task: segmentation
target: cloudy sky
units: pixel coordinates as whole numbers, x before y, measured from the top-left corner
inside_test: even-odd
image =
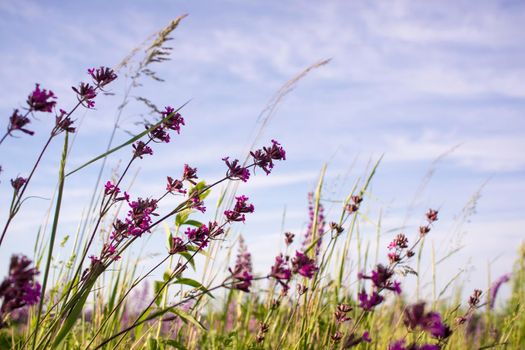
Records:
[[[311,64],[331,57],[330,63],[310,72],[282,102],[262,135],[260,146],[276,138],[286,147],[288,159],[269,176],[259,175],[238,190],[250,195],[258,211],[246,224],[233,230],[245,236],[258,270],[266,272],[280,246],[282,228],[301,235],[307,220],[307,193],[314,188],[322,165],[328,165],[324,202],[329,218],[338,218],[339,208],[332,203],[343,198],[383,153],[384,158],[373,181],[365,212],[373,222],[381,216],[382,245],[399,230],[414,236],[427,208],[438,208],[442,216],[430,238],[438,260],[455,247],[464,247],[457,255],[441,265],[444,272],[440,281],[443,287],[454,272],[464,268],[467,285],[485,287],[489,270],[494,278],[510,270],[525,226],[525,43],[525,3],[515,1],[439,1],[374,1],[299,1],[279,2],[234,0],[207,2],[172,1],[102,1],[78,2],[0,1],[0,109],[4,126],[13,109],[22,107],[35,82],[57,93],[60,108],[74,105],[75,99],[70,87],[87,78],[86,69],[97,65],[115,66],[134,48],[179,15],[188,14],[171,37],[172,60],[154,68],[166,82],[145,81],[131,95],[144,96],[160,106],[189,104],[183,110],[187,126],[172,144],[157,147],[155,157],[140,163],[132,192],[138,196],[163,192],[165,175],[177,176],[185,162],[198,167],[203,178],[215,179],[223,175],[222,156],[242,157],[260,123],[260,113],[282,85]],[[28,200],[0,252],[0,270],[5,272],[7,258],[11,252],[32,252],[31,244],[45,216],[55,185],[61,143],[57,141],[51,148],[28,194],[44,198]],[[98,96],[96,110],[77,113],[82,124],[71,153],[71,168],[104,151],[127,83],[123,71],[112,87],[113,96]],[[28,172],[52,122],[49,115],[38,115],[32,126],[38,133],[33,137],[10,138],[0,146],[1,198],[9,198],[9,179]],[[99,167],[93,166],[67,184],[68,200],[62,220],[61,235],[74,233],[81,211],[87,207]],[[136,131],[146,108],[131,102],[124,112],[116,140],[126,140],[125,130]],[[103,178],[109,178],[113,167],[129,155],[123,150],[112,157]],[[162,238],[152,237],[147,249],[152,252],[162,250]],[[375,240],[375,226],[362,226],[364,238]],[[7,210],[6,199],[0,206],[3,221]]]

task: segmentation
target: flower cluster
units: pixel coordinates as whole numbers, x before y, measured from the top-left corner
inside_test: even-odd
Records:
[[[128,234],[135,236],[141,236],[143,232],[149,232],[150,227],[152,222],[151,216],[159,216],[154,212],[157,208],[157,200],[148,198],[144,199],[139,197],[136,201],[131,201],[129,204],[130,209],[126,218],[127,230]]]
[[[401,293],[400,283],[397,281],[391,281],[394,273],[392,269],[381,264],[377,264],[375,271],[374,269],[369,276],[362,273],[357,274],[359,279],[364,279],[371,280],[373,284],[373,288],[372,292],[369,296],[364,289],[358,294],[358,298],[360,306],[363,310],[369,311],[382,302],[383,298],[380,294],[381,291],[386,290],[390,290],[397,294]]]
[[[411,330],[414,330],[419,327],[424,331],[430,334],[433,338],[442,339],[448,338],[452,333],[450,327],[443,323],[440,314],[436,312],[425,312],[425,302],[421,302],[410,306],[405,309],[403,321],[406,327]]]
[[[427,344],[419,345],[415,344],[405,345],[405,340],[399,340],[389,345],[388,350],[440,350],[441,348],[439,345],[435,344]]]
[[[28,96],[27,103],[29,107],[29,111],[52,112],[52,109],[55,107],[56,103],[55,99],[57,98],[51,90],[47,91],[46,89],[40,89],[40,85],[36,84],[35,90]]]
[[[27,179],[19,176],[20,177],[14,178],[16,179],[11,179],[11,184],[15,192],[17,192],[27,183]]]
[[[271,271],[269,276],[276,279],[278,283],[282,286],[286,292],[289,288],[288,284],[292,274],[291,270],[288,265],[288,257],[285,258],[281,253],[280,255],[276,256],[274,265],[272,266]]]
[[[310,258],[306,254],[296,251],[296,254],[294,258],[292,258],[292,271],[301,275],[307,278],[312,278],[317,269],[315,264],[315,260]]]
[[[185,125],[184,120],[180,114],[174,112],[174,108],[170,106],[166,106],[164,112],[161,112],[162,121],[154,128],[152,124],[146,123],[145,126],[146,129],[150,129],[149,134],[150,139],[155,142],[160,142],[169,143],[170,139],[169,130],[173,130],[180,134],[181,125]]]
[[[96,68],[97,69],[93,68],[88,69],[88,73],[92,78],[97,87],[101,88],[108,84],[117,78],[117,76],[115,72],[110,68],[101,66],[102,67]]]
[[[39,301],[41,286],[35,279],[39,272],[35,267],[31,267],[32,261],[24,255],[12,255],[9,267],[9,274],[0,285],[0,298],[3,300],[0,308],[0,328],[2,325],[2,321],[8,314],[17,309],[35,304]]]
[[[234,269],[229,269],[231,276],[235,281],[234,288],[245,292],[249,292],[253,278],[252,265],[251,255],[248,251],[247,247],[241,235],[239,242],[239,249]]]
[[[254,213],[254,205],[247,202],[249,198],[243,195],[236,197],[236,203],[233,210],[225,210],[224,214],[228,222],[245,222],[245,213]]]
[[[197,245],[199,249],[206,247],[211,239],[215,238],[220,235],[224,232],[222,226],[220,226],[215,222],[209,222],[209,225],[204,224],[196,228],[190,228],[189,226],[185,232],[189,241],[190,242]]]
[[[401,261],[403,251],[408,248],[408,238],[404,234],[400,233],[394,239],[388,246],[388,249],[391,251],[388,253],[388,257],[391,264],[397,263]],[[409,258],[415,254],[410,250],[406,254]]]
[[[346,315],[352,310],[352,307],[346,304],[339,304],[337,307],[336,311],[334,312],[334,316],[336,320],[337,323],[343,323],[350,320],[352,319]]]
[[[34,132],[25,128],[26,125],[30,123],[30,119],[27,116],[19,114],[19,113],[18,109],[15,109],[13,113],[9,119],[9,124],[7,128],[7,133],[11,135],[12,132],[18,130],[22,132],[30,135],[34,135]]]
[[[94,108],[95,103],[93,99],[97,96],[96,89],[96,88],[88,83],[81,82],[79,87],[72,87],[72,89],[77,95],[77,97],[78,101],[88,108]]]
[[[420,226],[419,230],[420,232],[420,236],[422,237],[429,233],[431,229],[431,225],[436,221],[438,220],[438,212],[437,210],[429,209],[426,215],[427,224]]]
[[[250,172],[248,168],[243,166],[239,164],[239,160],[237,159],[236,159],[231,162],[229,161],[229,157],[226,157],[222,159],[226,164],[228,168],[227,172],[226,177],[230,179],[236,179],[244,181],[242,182],[247,182],[250,176]]]
[[[302,246],[303,251],[309,248],[315,239],[316,241],[315,252],[314,256],[316,260],[319,254],[322,243],[322,238],[325,232],[325,225],[324,208],[321,203],[318,204],[318,208],[317,215],[316,214],[314,199],[314,195],[311,191],[308,195],[308,206],[309,220],[307,228],[305,232],[304,239]],[[317,229],[314,235],[314,224]]]
[[[254,161],[254,165],[261,168],[268,175],[274,167],[274,160],[286,160],[286,153],[281,144],[274,140],[271,140],[272,144],[270,147],[264,147],[261,149],[255,151],[251,151],[250,153]]]
[[[350,199],[350,204],[349,202],[346,206],[346,211],[350,214],[352,214],[358,211],[362,201],[363,201],[363,197],[360,195],[352,195]]]

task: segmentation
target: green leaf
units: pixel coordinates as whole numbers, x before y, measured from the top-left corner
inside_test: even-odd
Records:
[[[175,219],[175,223],[177,227],[179,227],[185,223],[191,213],[191,209],[185,209],[176,215]]]
[[[202,291],[209,295],[213,298],[213,295],[209,292],[207,288],[205,287],[199,282],[190,278],[179,278],[172,283],[177,284],[181,284],[190,286],[194,288]]]
[[[187,220],[184,222],[184,226],[185,225],[193,226],[198,228],[202,226],[203,224],[200,222],[196,220]]]
[[[187,348],[182,344],[175,340],[171,339],[160,339],[160,342],[166,345],[170,346],[179,350],[187,350]]]
[[[184,257],[188,262],[194,271],[196,270],[195,263],[192,255],[187,252],[179,252],[178,254]]]
[[[188,322],[193,324],[203,331],[207,331],[203,324],[200,322],[193,316],[180,309],[176,308],[172,308],[170,311],[177,315],[186,323]]]

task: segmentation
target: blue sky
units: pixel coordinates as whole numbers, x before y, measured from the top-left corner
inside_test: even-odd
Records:
[[[521,29],[525,18],[525,4],[514,1],[444,1],[404,2],[331,1],[327,2],[299,1],[280,2],[232,1],[197,2],[167,1],[108,1],[72,2],[4,1],[0,3],[0,112],[6,121],[13,108],[19,108],[36,81],[58,94],[60,106],[71,106],[75,99],[70,87],[87,78],[86,68],[101,65],[113,66],[150,35],[181,14],[190,14],[174,33],[172,60],[156,67],[165,83],[147,82],[134,93],[148,97],[159,105],[180,105],[191,99],[184,111],[187,126],[171,145],[156,148],[156,156],[140,164],[140,173],[134,187],[137,195],[163,191],[165,175],[177,175],[185,162],[197,166],[205,179],[222,176],[221,158],[227,155],[242,157],[260,113],[281,85],[312,63],[331,57],[331,63],[310,73],[282,103],[263,136],[263,140],[278,139],[287,149],[288,158],[269,178],[261,174],[239,190],[251,195],[258,211],[247,224],[234,229],[245,236],[259,272],[267,270],[279,248],[282,212],[286,208],[284,228],[300,235],[307,221],[307,192],[313,189],[322,164],[328,163],[327,199],[341,199],[350,189],[355,179],[364,174],[370,161],[385,155],[373,184],[366,212],[375,219],[382,211],[384,242],[403,224],[408,235],[414,233],[428,207],[440,208],[441,218],[432,236],[438,257],[445,255],[450,246],[464,245],[462,252],[442,266],[445,272],[468,268],[468,286],[486,286],[488,262],[495,277],[510,270],[518,243],[523,240],[525,198],[525,134],[525,32]],[[125,83],[123,78],[111,87],[116,96],[98,97],[95,111],[81,111],[82,128],[76,138],[70,161],[73,166],[104,150]],[[5,170],[1,175],[0,194],[7,199],[10,178],[27,172],[51,122],[49,116],[42,115],[32,124],[38,135],[9,140],[1,146],[0,163]],[[49,201],[33,199],[21,213],[32,220],[18,220],[1,253],[0,270],[4,272],[8,253],[31,251],[27,244],[35,235]],[[97,168],[92,168],[69,184],[70,202],[63,217],[63,235],[74,230],[80,211],[87,206]],[[54,188],[60,143],[54,144],[31,188],[31,195],[50,198]],[[145,108],[133,103],[126,109],[122,129],[135,130]],[[481,188],[481,196],[475,205],[475,213],[461,214],[469,201]],[[162,238],[152,237],[148,250],[155,252],[162,246]],[[124,151],[111,158],[110,167],[128,156]],[[422,192],[418,190],[429,172],[434,173]],[[362,228],[365,235],[376,230],[371,226]],[[117,139],[124,140],[126,135],[120,130]],[[1,203],[2,219],[8,209]],[[338,213],[335,207],[330,212],[335,219]]]

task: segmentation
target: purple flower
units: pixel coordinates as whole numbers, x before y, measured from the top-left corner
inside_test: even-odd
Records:
[[[16,179],[11,179],[11,184],[16,193],[18,191],[27,183],[27,179],[19,176],[20,177],[14,178]]]
[[[490,288],[490,309],[494,308],[495,304],[495,301],[499,290],[502,284],[506,283],[511,280],[510,279],[512,275],[509,273],[502,276],[497,280],[493,282]]]
[[[159,215],[154,212],[157,208],[157,200],[153,199],[146,198],[146,199],[139,198],[135,201],[129,202],[130,209],[126,221],[128,225],[128,233],[134,236],[140,236],[143,232],[148,231],[152,222],[151,215],[156,216]]]
[[[317,218],[315,218],[315,211],[314,196],[311,191],[308,195],[308,202],[309,220],[307,228],[304,235],[304,240],[302,246],[303,251],[309,248],[312,243],[312,241],[314,234],[313,230],[314,228],[314,222],[315,222],[317,229],[315,234],[315,238],[317,241],[315,248],[315,258],[317,258],[319,254],[322,243],[322,237],[325,232],[325,226],[324,209],[323,205],[319,202],[318,209]]]
[[[375,292],[374,292],[369,296],[364,289],[360,293],[358,293],[358,297],[359,305],[363,310],[368,311],[372,310],[374,307],[382,303],[383,299],[383,298],[379,293]]]
[[[134,153],[134,157],[137,157],[142,159],[144,155],[152,155],[153,153],[152,149],[148,146],[142,141],[139,141],[133,144]]]
[[[315,265],[315,261],[307,256],[307,255],[300,252],[296,250],[296,254],[292,261],[292,268],[294,273],[298,273],[303,276],[307,278],[312,278],[317,269]]]
[[[222,234],[224,230],[215,222],[210,222],[208,225],[204,224],[197,228],[192,228],[188,227],[185,233],[187,236],[189,241],[199,246],[200,249],[206,247],[210,239],[212,239]]]
[[[0,284],[0,298],[2,301],[0,308],[0,328],[2,325],[2,319],[8,314],[17,309],[30,305],[33,305],[40,300],[40,284],[34,279],[39,272],[35,267],[31,267],[32,261],[25,256],[21,255],[12,255],[10,262],[8,276]]]
[[[22,132],[30,135],[34,135],[34,132],[25,128],[26,125],[30,123],[30,119],[27,117],[20,114],[19,115],[18,109],[15,109],[9,120],[9,124],[7,129],[7,133],[10,134],[14,131],[18,130]]]
[[[188,192],[187,191],[183,189],[183,182],[177,179],[174,179],[168,176],[167,179],[167,183],[166,190],[171,193],[176,193],[185,194]]]
[[[432,223],[438,220],[438,212],[437,210],[429,209],[427,213],[426,212],[426,217],[429,223]]]
[[[248,252],[247,247],[241,235],[239,242],[239,249],[236,262],[234,268],[230,270],[232,277],[237,282],[234,284],[234,288],[247,292],[249,292],[249,288],[251,287],[251,281],[253,280],[252,267],[251,254]]]
[[[106,67],[101,66],[101,67],[96,69],[94,68],[88,69],[88,73],[92,78],[95,84],[99,87],[103,87],[117,78],[117,76],[113,70],[107,67]]]
[[[254,161],[254,165],[261,168],[268,175],[271,171],[274,165],[273,160],[284,160],[286,159],[284,150],[278,142],[272,139],[272,145],[269,147],[264,147],[258,150],[250,152],[251,155]]]
[[[182,179],[182,181],[186,180],[192,183],[194,183],[193,179],[194,180],[198,179],[197,174],[197,168],[193,168],[188,165],[189,164],[184,164],[183,174]]]
[[[273,265],[271,269],[270,276],[276,279],[282,284],[287,284],[291,277],[291,271],[282,254],[276,256],[274,265]]]
[[[117,195],[119,194],[121,190],[113,184],[112,183],[111,181],[107,181],[104,188],[104,194],[107,195],[113,195],[113,194]]]
[[[452,332],[448,326],[442,322],[440,314],[436,312],[431,312],[425,313],[425,303],[421,302],[407,307],[404,312],[404,323],[409,329],[413,330],[419,327],[430,334],[435,338],[442,339],[449,337]]]
[[[358,278],[363,279],[368,279],[372,281],[376,289],[386,289],[394,292],[400,294],[401,292],[400,283],[396,281],[391,281],[391,277],[393,276],[393,270],[379,263],[369,276],[362,273],[358,273]]]
[[[201,212],[201,213],[205,213],[206,209],[206,208],[204,205],[204,203],[196,193],[195,195],[190,198],[189,207],[197,210]]]
[[[222,160],[227,164],[228,170],[226,176],[231,179],[238,179],[244,181],[242,182],[247,182],[250,176],[250,172],[248,168],[244,167],[239,164],[239,160],[237,159],[231,162],[229,161],[229,157],[222,158]]]
[[[370,336],[369,331],[365,331],[362,336],[363,341],[370,343],[372,340]]]
[[[171,241],[170,246],[169,254],[175,254],[186,251],[187,249],[185,244],[183,240],[179,237],[172,237]]]
[[[254,213],[254,208],[253,204],[248,204],[247,202],[249,198],[243,195],[241,196],[235,197],[237,202],[232,210],[226,210],[224,213],[228,221],[233,222],[245,221],[245,217],[244,213]]]
[[[163,120],[163,126],[166,128],[173,130],[177,132],[177,134],[180,134],[180,131],[181,125],[185,125],[184,120],[180,113],[174,113],[174,108],[169,106],[166,106],[164,112],[161,112],[162,116],[162,118],[167,120]],[[169,116],[171,117],[167,118],[165,118]]]
[[[77,97],[79,101],[83,103],[84,101],[86,104],[87,108],[93,108],[95,104],[96,103],[92,100],[97,96],[95,87],[94,87],[87,83],[82,82],[78,88],[74,87],[71,88],[77,93]]]
[[[162,142],[169,143],[170,141],[170,136],[168,132],[161,126],[157,126],[149,132],[149,136],[152,141],[157,142]],[[148,123],[146,123],[144,128],[148,129],[152,127],[152,125]]]
[[[40,85],[36,84],[35,90],[28,96],[27,102],[29,106],[29,110],[31,111],[52,112],[53,107],[56,105],[56,101],[52,101],[51,99],[56,99],[56,97],[52,91],[48,91],[45,89],[40,90]]]

